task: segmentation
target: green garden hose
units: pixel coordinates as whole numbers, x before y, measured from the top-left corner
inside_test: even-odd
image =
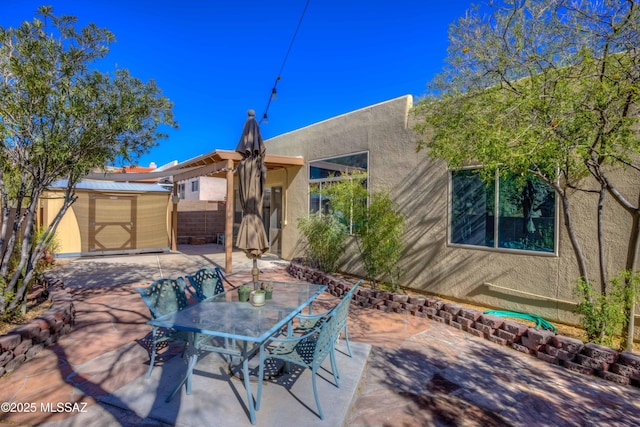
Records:
[[[536,323],[536,329],[540,329],[549,330],[555,333],[557,332],[557,328],[551,323],[547,321],[541,317],[536,315],[530,314],[521,313],[509,311],[495,310],[488,310],[482,313],[487,314],[503,317],[507,317],[518,318],[527,320],[532,321]]]

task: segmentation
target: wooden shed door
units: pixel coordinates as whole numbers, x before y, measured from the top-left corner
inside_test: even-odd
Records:
[[[109,196],[93,195],[90,197],[89,210],[89,252],[134,249],[136,248],[136,212],[137,196]]]

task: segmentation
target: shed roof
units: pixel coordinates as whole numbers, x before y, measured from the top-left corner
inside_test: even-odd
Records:
[[[134,183],[122,182],[104,181],[82,180],[76,185],[76,190],[99,191],[139,192],[152,193],[170,193],[170,190],[157,184]],[[51,184],[50,189],[65,189],[67,185],[67,180],[58,180]]]

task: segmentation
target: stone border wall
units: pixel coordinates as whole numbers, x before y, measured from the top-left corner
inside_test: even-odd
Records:
[[[33,358],[46,346],[53,345],[63,336],[70,332],[75,322],[75,311],[71,295],[61,281],[47,279],[48,284],[45,291],[48,292],[48,299],[52,301],[52,305],[42,316],[35,318],[0,337],[0,376],[12,371],[25,362]]]
[[[360,307],[376,309],[387,312],[409,313],[415,316],[429,318],[501,345],[508,346],[516,350],[533,356],[546,362],[562,366],[571,371],[587,375],[595,375],[618,384],[640,386],[640,355],[629,352],[619,352],[608,347],[597,345],[548,331],[533,328],[519,322],[508,320],[502,317],[491,315],[453,303],[446,303],[435,298],[400,294],[360,287],[354,295],[352,303]],[[286,270],[292,276],[298,279],[328,285],[328,292],[335,296],[341,296],[351,288],[352,282],[328,275],[318,270],[304,266],[299,259],[291,262]]]

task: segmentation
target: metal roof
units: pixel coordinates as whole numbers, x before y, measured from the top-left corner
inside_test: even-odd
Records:
[[[76,186],[76,190],[103,191],[137,192],[147,192],[170,193],[170,190],[157,184],[133,183],[123,182],[103,181],[81,180]],[[51,184],[50,189],[65,189],[67,185],[67,180],[58,180]]]

